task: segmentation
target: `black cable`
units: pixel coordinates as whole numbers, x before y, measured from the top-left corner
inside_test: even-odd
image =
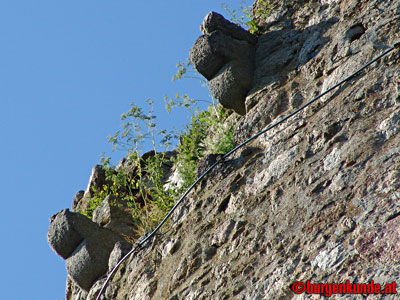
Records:
[[[108,283],[115,272],[122,263],[134,252],[155,235],[155,234],[167,220],[188,194],[216,165],[225,161],[225,159],[251,141],[287,120],[316,101],[352,78],[372,64],[388,54],[396,48],[400,48],[400,42],[397,42],[392,46],[360,68],[344,79],[311,100],[277,122],[267,127],[232,149],[215,162],[202,174],[196,180],[185,192],[167,214],[154,230],[134,246],[117,264],[111,271],[104,283],[96,299],[99,300]]]

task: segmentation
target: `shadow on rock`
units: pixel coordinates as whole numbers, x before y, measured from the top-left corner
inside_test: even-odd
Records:
[[[70,212],[67,208],[52,217],[50,226],[48,232],[48,241],[52,249],[59,255],[66,260],[66,265],[68,273],[73,280],[84,290],[88,291],[96,280],[107,272],[109,259],[111,253],[118,242],[126,248],[130,245],[119,235],[109,229],[103,228],[86,217],[78,213]]]
[[[271,83],[285,80],[289,73],[297,69],[316,56],[328,40],[323,34],[338,20],[333,18],[302,30],[291,29],[291,25],[284,29],[270,31],[258,37],[251,34],[239,26],[225,19],[219,13],[211,12],[204,19],[201,29],[204,35],[200,36],[190,51],[190,60],[197,71],[203,75],[209,82],[209,87],[212,94],[224,107],[232,109],[240,115],[245,115],[257,102],[257,97],[253,97],[250,101],[246,102],[246,97],[250,94],[255,94]]]

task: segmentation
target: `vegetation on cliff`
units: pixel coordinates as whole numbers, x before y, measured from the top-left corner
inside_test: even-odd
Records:
[[[132,216],[140,232],[149,230],[157,224],[175,203],[178,196],[195,181],[198,161],[207,154],[224,154],[233,148],[234,121],[227,119],[230,115],[229,111],[220,105],[216,105],[214,100],[210,95],[210,100],[198,100],[191,98],[186,94],[182,95],[177,94],[174,99],[165,96],[164,100],[168,114],[176,107],[184,107],[190,115],[190,122],[179,132],[158,129],[157,118],[154,112],[154,101],[150,99],[145,100],[148,105],[147,110],[132,102],[129,111],[121,115],[122,129],[109,136],[109,141],[113,146],[113,150],[124,150],[128,164],[116,166],[112,164],[109,157],[101,156],[100,162],[105,171],[106,183],[101,186],[92,186],[92,196],[88,203],[88,207],[80,213],[92,219],[94,210],[101,205],[104,199],[109,196],[113,196],[122,201],[132,210]],[[242,1],[240,8],[235,9],[223,2],[222,7],[230,16],[231,21],[247,28],[253,34],[258,34],[260,29],[252,15],[252,6],[248,5],[246,1]],[[190,62],[179,63],[177,73],[172,77],[172,81],[179,80],[183,78],[199,80],[203,87],[208,88],[208,82],[193,69]],[[272,6],[264,0],[260,0],[254,8],[254,15],[268,17]],[[171,184],[166,184],[167,170],[164,166],[173,164],[178,176],[178,181]],[[145,144],[152,144],[151,154],[143,157]],[[206,109],[200,110],[198,106],[199,101],[211,103]],[[177,147],[172,157],[166,154],[173,147]]]
[[[158,223],[169,209],[174,205],[177,198],[181,192],[193,183],[196,178],[197,163],[204,155],[212,153],[217,154],[225,153],[233,147],[233,129],[232,122],[225,122],[229,116],[228,110],[211,102],[207,109],[201,111],[196,105],[198,101],[186,95],[182,96],[178,95],[173,99],[165,98],[167,112],[177,107],[184,107],[191,116],[189,124],[180,132],[163,130],[159,130],[154,112],[154,102],[150,99],[146,100],[148,107],[147,111],[132,102],[129,111],[121,115],[122,129],[109,137],[109,141],[113,146],[113,151],[117,149],[125,151],[127,163],[116,166],[110,163],[110,157],[101,156],[101,163],[105,171],[106,183],[101,186],[92,186],[93,197],[89,200],[87,209],[81,213],[92,219],[93,212],[102,202],[106,197],[111,195],[126,203],[131,208],[133,218],[138,227],[139,231],[148,230]],[[173,165],[178,175],[179,181],[166,185],[167,167]],[[178,63],[178,73],[173,78],[174,80],[184,78],[188,70]],[[144,155],[144,146],[150,143],[152,147],[151,151]],[[167,152],[176,145],[175,153],[171,156]]]

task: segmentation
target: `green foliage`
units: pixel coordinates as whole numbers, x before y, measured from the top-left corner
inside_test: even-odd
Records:
[[[181,95],[177,93],[175,97],[175,99],[170,98],[169,99],[167,95],[164,96],[165,106],[166,109],[168,113],[172,113],[171,112],[174,107],[182,107],[190,111],[196,102],[196,100],[191,98],[186,94],[185,95]]]
[[[190,123],[180,137],[180,143],[178,146],[178,154],[176,160],[180,177],[183,179],[183,187],[187,188],[189,186],[195,181],[197,165],[198,161],[207,153],[214,153],[223,154],[233,148],[233,139],[234,125],[229,129],[224,126],[224,121],[227,117],[227,110],[220,106],[217,109],[211,104],[207,110],[201,111],[197,111],[192,115]]]
[[[200,81],[203,87],[204,86],[208,86],[208,82],[194,69],[192,63],[188,60],[185,62],[178,62],[176,65],[177,69],[178,69],[176,74],[171,78],[173,82],[177,80],[184,79],[195,79]]]
[[[222,5],[223,9],[227,11],[230,16],[230,20],[235,23],[241,26],[246,26],[251,34],[259,34],[260,29],[256,22],[255,18],[260,17],[265,18],[269,16],[272,8],[271,4],[267,3],[266,0],[258,0],[257,3],[254,15],[254,17],[252,13],[252,6],[247,4],[246,0],[242,0],[241,5],[239,11],[224,3]]]
[[[92,195],[87,210],[81,213],[92,219],[94,210],[108,197],[116,200],[114,206],[123,203],[131,209],[134,222],[142,233],[151,229],[159,222],[175,203],[180,193],[196,180],[197,163],[206,153],[225,153],[233,147],[233,124],[224,124],[228,116],[227,110],[220,106],[215,106],[211,101],[190,98],[187,94],[183,95],[176,94],[175,98],[164,98],[168,112],[178,107],[186,108],[191,114],[190,122],[182,132],[177,135],[172,131],[163,130],[157,131],[156,117],[154,113],[154,102],[150,99],[146,100],[148,107],[147,111],[133,103],[127,113],[121,115],[122,129],[107,138],[113,146],[113,151],[117,149],[126,151],[128,161],[121,166],[116,167],[111,165],[109,157],[102,156],[101,162],[105,172],[106,184],[100,187],[92,187]],[[184,183],[181,187],[165,185],[166,173],[165,165],[175,164],[179,175]],[[173,80],[184,78],[196,78],[192,76],[187,76],[189,63],[178,63],[178,74],[174,76]],[[172,146],[177,144],[179,139],[176,157],[172,159],[166,156],[167,150]],[[146,143],[150,142],[152,146],[152,154],[143,159],[143,148]],[[207,110],[200,111],[196,106],[199,102],[207,102],[211,104]]]
[[[232,122],[227,122],[228,114],[228,110],[221,106],[219,106],[213,112],[210,125],[209,132],[204,142],[206,148],[209,153],[220,154],[224,154],[231,150],[234,146],[234,132],[235,126],[233,126]]]
[[[102,187],[92,186],[92,196],[88,203],[88,208],[82,213],[89,218],[92,219],[94,209],[102,204],[104,199],[111,196],[114,199],[119,199],[123,201],[130,207],[137,208],[136,198],[139,190],[139,179],[125,168],[119,168],[117,172],[114,166],[110,165],[109,158],[101,158],[102,166],[105,172],[105,179],[107,183],[100,186]],[[114,203],[112,204],[116,205],[118,204]]]
[[[178,62],[176,65],[177,69],[178,69],[176,74],[172,77],[172,81],[174,82],[174,81],[182,79],[187,73],[189,65],[190,67],[191,65],[191,63],[189,61],[184,63]]]
[[[96,192],[96,196],[89,200],[88,205],[88,206],[85,211],[81,211],[81,213],[90,219],[94,218],[93,217],[93,213],[95,209],[96,208],[101,205],[104,198],[103,198],[99,195],[102,195],[99,193],[98,197]]]
[[[272,5],[265,0],[258,0],[257,5],[257,7],[255,11],[255,16],[262,16],[266,18],[267,17],[271,14],[272,6]]]
[[[186,131],[180,136],[180,143],[178,146],[178,154],[176,160],[179,174],[183,181],[183,187],[187,187],[193,183],[196,178],[196,169],[198,160],[202,157],[205,149],[203,143],[202,143],[207,134],[207,128],[209,121],[210,113],[207,111],[197,112],[192,115],[190,124],[186,126]]]
[[[156,133],[157,124],[155,122],[156,117],[154,114],[154,102],[150,99],[145,100],[149,106],[149,109],[147,113],[141,108],[132,102],[130,110],[126,113],[121,115],[121,118],[123,131],[118,131],[113,135],[109,137],[109,143],[113,143],[113,151],[117,149],[126,151],[129,154],[136,153],[137,157],[139,157],[145,141],[148,140],[152,142],[153,149],[156,153],[160,146],[163,151],[170,146],[172,137],[171,133],[167,133],[166,130],[162,130]],[[160,145],[156,145],[156,136],[161,137]]]
[[[162,165],[166,162],[165,153],[172,144],[172,141],[176,138],[172,132],[168,132],[164,130],[157,132],[156,116],[154,115],[153,102],[150,98],[146,100],[149,107],[147,112],[132,102],[129,111],[121,116],[122,125],[122,130],[117,131],[114,135],[109,136],[109,141],[113,146],[113,151],[117,149],[122,150],[127,152],[128,161],[125,165],[117,168],[110,164],[110,158],[101,157],[101,162],[105,171],[106,183],[101,187],[94,187],[92,192],[93,196],[89,202],[89,208],[83,214],[92,219],[94,209],[101,204],[106,197],[112,196],[123,202],[132,209],[132,216],[139,226],[150,227],[144,222],[146,218],[150,220],[150,213],[155,207],[162,212],[166,212],[172,207],[173,203],[172,192],[163,188],[162,184],[162,180],[165,175],[165,171]],[[152,144],[153,155],[144,160],[142,157],[142,150],[146,140]],[[138,202],[139,197],[143,204]]]
[[[171,163],[165,156],[165,153],[156,153],[155,155],[147,159],[146,161],[144,170],[146,174],[147,181],[146,187],[146,191],[150,196],[150,204],[157,209],[163,213],[165,213],[169,211],[175,203],[175,198],[177,191],[173,189],[166,189],[164,186],[165,178],[166,174],[164,168],[164,164]]]

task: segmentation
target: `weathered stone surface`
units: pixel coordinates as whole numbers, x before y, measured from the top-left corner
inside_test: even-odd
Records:
[[[94,190],[97,190],[103,187],[107,182],[105,176],[105,170],[101,165],[97,165],[92,168],[92,170],[87,187],[85,191],[80,191],[75,195],[73,200],[72,211],[77,212],[85,211],[88,207],[88,203],[94,194]]]
[[[108,264],[108,270],[111,271],[118,263],[132,248],[132,246],[125,243],[123,243],[119,241],[115,244],[113,249],[109,257]]]
[[[162,153],[164,157],[163,170],[164,168],[164,176],[163,181],[166,181],[172,174],[173,160],[176,156],[178,151],[174,150],[173,151],[169,151]],[[120,171],[122,169],[127,172],[134,177],[137,175],[138,170],[136,164],[136,162],[132,162],[129,156],[129,155],[121,159],[116,167],[116,171]],[[148,159],[154,156],[155,154],[154,149],[143,154],[141,158],[142,166],[142,173],[144,166],[144,162]]]
[[[383,224],[380,228],[361,233],[355,243],[355,247],[362,258],[372,262],[379,262],[391,266],[391,265],[400,263],[400,219],[398,216],[398,212],[396,212],[392,219]],[[400,199],[400,189],[398,189],[397,198]],[[396,179],[400,178],[399,174],[395,174]],[[399,173],[400,169],[395,172]],[[398,179],[396,184],[399,184]]]
[[[243,116],[246,112],[244,103],[246,95],[251,88],[254,70],[254,65],[255,45],[257,38],[238,26],[228,21],[215,12],[211,12],[205,18],[201,28],[204,35],[198,38],[190,52],[190,60],[193,64],[196,70],[204,76],[210,83],[210,90],[214,97],[219,100],[224,107],[232,109]]]
[[[93,212],[93,221],[105,228],[107,228],[117,233],[122,234],[134,238],[139,238],[135,232],[136,227],[133,221],[131,210],[127,207],[125,203],[116,197],[111,196],[107,196],[102,202],[102,204],[96,208]]]
[[[222,155],[216,154],[209,154],[199,160],[197,167],[197,177],[201,176],[210,166],[216,162],[217,158],[221,156]]]
[[[66,260],[66,265],[69,276],[85,291],[89,291],[95,280],[106,273],[108,269],[108,260],[111,252],[117,242],[122,243],[127,248],[129,244],[125,241],[116,233],[101,227],[84,216],[78,213],[70,212],[67,208],[52,218],[48,234],[48,242],[54,251]]]
[[[237,64],[233,61],[226,64],[215,74],[213,78],[209,83],[210,90],[215,98],[226,108],[232,109],[239,114],[244,115],[246,112],[244,100],[251,85],[252,77],[249,72],[249,64]]]
[[[97,166],[93,167],[92,171],[87,188],[86,187],[85,193],[91,195],[89,196],[93,196],[93,188],[95,188],[102,187],[105,183],[106,185],[105,172],[103,166],[99,165],[95,165]]]
[[[200,28],[202,33],[206,35],[216,31],[220,31],[230,36],[235,39],[245,41],[251,44],[255,45],[257,42],[257,37],[253,35],[239,26],[225,19],[222,15],[215,12],[211,12],[206,15]]]
[[[380,284],[397,282],[400,275],[399,245],[400,203],[400,67],[400,52],[396,50],[347,83],[283,124],[254,140],[215,168],[174,212],[169,230],[154,239],[124,264],[106,290],[106,299],[318,299],[321,295],[295,294],[290,287],[296,281],[319,283],[369,283],[371,279]],[[247,115],[237,118],[236,141],[241,142],[339,81],[398,41],[400,29],[400,2],[383,0],[313,1],[270,0],[274,8],[267,20],[257,19],[264,32],[258,39],[255,60],[256,68],[251,90],[246,97]],[[362,295],[370,299],[397,299],[397,295]],[[333,294],[329,299],[355,299],[354,295]],[[78,290],[66,299],[86,299],[84,294]],[[89,293],[94,294],[102,284],[100,279]]]
[[[73,199],[72,210],[73,211],[75,211],[75,208],[76,210],[80,202],[84,196],[85,191],[81,190],[77,192]]]
[[[53,250],[58,254],[65,259],[69,257],[78,246],[78,245],[82,243],[85,237],[93,234],[98,228],[96,224],[92,222],[86,217],[80,214],[70,212],[67,208],[52,217],[51,223],[48,232],[48,241]]]
[[[220,69],[229,61],[229,57],[233,50],[231,46],[230,40],[229,36],[226,35],[220,31],[216,31],[204,36],[199,37],[191,51],[191,55],[190,58],[196,69],[200,73],[208,80],[211,80]]]

